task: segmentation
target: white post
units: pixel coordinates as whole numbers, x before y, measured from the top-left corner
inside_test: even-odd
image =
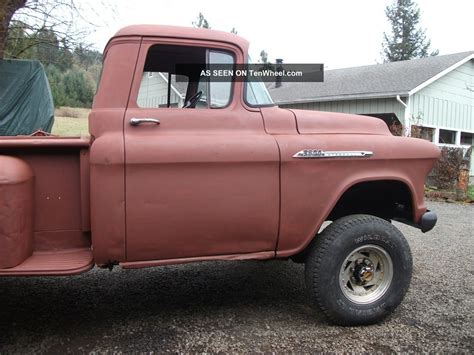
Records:
[[[410,113],[409,102],[410,96],[407,97],[407,101],[406,103],[401,99],[400,95],[396,95],[396,99],[404,108],[404,119],[403,126],[404,124],[403,136],[411,136],[411,130]]]
[[[461,144],[461,131],[456,131],[455,140],[455,144],[458,146],[462,145]]]
[[[405,136],[410,137],[411,135],[411,120],[410,101],[410,96],[408,96],[407,99],[406,105],[404,118],[405,130]]]
[[[440,130],[439,128],[435,128],[433,136],[433,140],[432,142],[436,144],[440,143],[439,142],[439,136]]]

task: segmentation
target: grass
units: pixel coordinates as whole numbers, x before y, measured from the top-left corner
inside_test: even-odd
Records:
[[[89,135],[88,124],[88,115],[91,109],[77,108],[66,107],[62,107],[55,110],[55,121],[52,130],[52,134],[60,136],[80,136]]]
[[[468,188],[468,197],[472,200],[474,200],[474,185],[470,185]]]

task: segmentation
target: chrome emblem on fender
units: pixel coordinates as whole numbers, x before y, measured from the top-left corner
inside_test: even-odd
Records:
[[[305,149],[296,153],[293,158],[313,159],[318,158],[351,158],[355,157],[356,158],[360,158],[371,157],[374,153],[370,151],[324,151],[317,149]]]

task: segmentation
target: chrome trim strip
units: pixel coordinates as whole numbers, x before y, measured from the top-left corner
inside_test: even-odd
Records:
[[[373,152],[369,151],[324,151],[317,149],[305,149],[296,153],[292,158],[307,159],[330,158],[367,158],[373,156]]]

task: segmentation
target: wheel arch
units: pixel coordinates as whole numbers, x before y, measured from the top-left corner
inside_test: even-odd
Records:
[[[415,209],[416,203],[414,190],[409,182],[399,177],[392,177],[388,178],[366,179],[352,182],[346,186],[335,200],[335,202],[325,217],[324,221],[333,221],[348,215],[357,214],[367,214],[386,219],[404,219],[415,222]]]
[[[317,225],[312,234],[307,240],[305,244],[299,248],[299,252],[295,253],[291,257],[294,261],[299,262],[304,261],[308,248],[320,233],[322,225],[326,222],[332,222],[343,217],[356,214],[366,214],[376,216],[388,220],[396,219],[405,222],[415,222],[416,218],[416,208],[417,204],[415,191],[412,185],[409,181],[399,176],[395,177],[384,177],[353,180],[344,187],[336,197],[319,225]],[[360,198],[369,191],[377,198],[369,204],[361,204]],[[390,198],[385,201],[381,198],[383,192],[390,191],[394,189],[390,194]],[[379,206],[383,206],[380,212],[376,210]],[[401,194],[395,196],[396,191]]]

